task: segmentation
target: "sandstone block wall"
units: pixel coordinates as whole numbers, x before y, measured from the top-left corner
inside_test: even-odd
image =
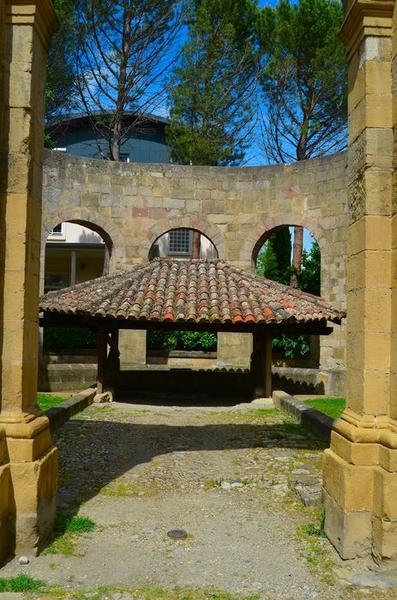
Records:
[[[239,168],[203,167],[156,164],[115,163],[70,156],[56,152],[47,152],[45,156],[43,202],[42,239],[42,256],[44,257],[45,241],[50,230],[61,221],[75,221],[95,228],[111,238],[113,246],[110,266],[111,270],[147,261],[149,250],[155,239],[171,228],[184,227],[197,229],[210,238],[217,248],[220,257],[244,269],[253,269],[253,258],[268,234],[276,227],[283,225],[301,225],[310,230],[320,244],[322,259],[322,293],[325,298],[340,308],[345,308],[345,278],[347,217],[346,182],[346,154],[341,153],[328,157],[290,165]],[[233,334],[223,334],[219,339],[218,358],[223,365],[247,366],[251,343],[242,336],[237,342]],[[330,337],[322,339],[321,366],[324,370],[345,369],[345,332],[341,326]],[[131,362],[141,362],[145,352],[135,352],[139,358],[131,358]]]

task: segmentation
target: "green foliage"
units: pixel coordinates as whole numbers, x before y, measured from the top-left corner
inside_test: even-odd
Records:
[[[286,226],[279,229],[270,237],[261,250],[258,256],[257,263],[257,274],[262,275],[267,278],[281,283],[288,284],[290,279],[291,271],[291,236],[289,228]]]
[[[45,585],[42,581],[33,578],[25,574],[21,574],[14,577],[10,577],[0,578],[0,593],[4,593],[6,592],[11,593],[34,592],[38,592],[43,589]]]
[[[237,164],[243,157],[250,123],[254,112],[254,92],[258,55],[256,47],[256,28],[258,9],[255,0],[190,0],[188,17],[188,39],[183,47],[180,61],[168,85],[171,123],[167,129],[167,137],[176,160],[184,164],[215,165]]]
[[[169,351],[173,350],[204,351],[216,351],[217,345],[217,335],[209,332],[185,331],[172,331],[168,332],[158,331],[148,331],[147,341],[149,350],[164,350]]]
[[[44,327],[43,346],[45,351],[55,351],[73,349],[93,349],[97,347],[97,342],[95,333],[90,329],[84,328]]]
[[[343,412],[345,408],[346,403],[344,398],[332,397],[325,397],[305,401],[305,404],[325,414],[334,419],[339,418]]]
[[[281,334],[280,336],[273,338],[272,343],[273,350],[278,350],[285,358],[289,359],[301,357],[307,355],[310,350],[310,340],[309,336],[303,335],[293,335]]]
[[[47,79],[45,91],[46,107],[46,118],[51,121],[62,113],[72,109],[76,106],[75,85],[76,72],[75,68],[74,55],[77,43],[75,35],[75,26],[74,17],[76,0],[54,0],[54,6],[59,22],[59,28],[52,38],[52,42],[49,53],[47,75]],[[51,138],[48,135],[45,140],[47,148],[52,146]]]
[[[318,243],[314,241],[310,251],[303,251],[302,260],[302,268],[299,279],[300,288],[305,291],[319,296],[321,291],[321,252]]]
[[[347,93],[346,59],[344,46],[338,35],[343,19],[342,3],[337,0],[300,0],[295,3],[288,0],[281,0],[276,6],[264,6],[259,19],[259,36],[262,48],[263,66],[261,76],[261,82],[266,108],[264,112],[265,146],[268,158],[275,162],[288,162],[294,160],[302,160],[338,150],[346,145]]]
[[[258,254],[256,273],[270,279],[288,285],[292,271],[291,260],[291,236],[289,227],[281,227],[266,242]],[[302,267],[299,279],[299,285],[302,290],[320,296],[321,274],[321,255],[318,243],[314,241],[309,251],[303,251],[302,258]],[[307,356],[310,351],[310,338],[305,335],[292,335],[282,334],[281,336],[274,338],[272,343],[273,349],[281,353],[285,358],[289,359]]]
[[[60,404],[66,400],[66,398],[50,394],[44,393],[37,393],[37,402],[39,407],[43,412],[51,408]]]

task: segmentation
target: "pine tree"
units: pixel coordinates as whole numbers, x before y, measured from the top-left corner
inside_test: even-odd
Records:
[[[171,121],[167,134],[176,161],[186,164],[216,165],[237,164],[243,157],[254,112],[254,95],[258,65],[258,53],[255,45],[258,10],[255,0],[191,0],[188,22],[188,39],[183,48],[181,59],[168,85]]]
[[[339,33],[343,18],[343,9],[340,0],[300,0],[294,4],[288,0],[282,0],[274,7],[266,6],[261,12],[259,24],[263,68],[261,74],[261,84],[265,107],[262,127],[264,148],[267,157],[271,162],[280,163],[304,160],[344,149],[347,141],[347,81],[345,49],[339,37]],[[303,229],[297,225],[294,234],[293,268],[291,272],[291,285],[298,287],[301,274],[303,243]]]
[[[300,279],[300,286],[302,290],[319,296],[321,292],[321,255],[320,248],[317,242],[314,241],[310,251],[303,251],[301,276]]]
[[[76,107],[77,100],[75,84],[76,80],[76,73],[74,55],[77,50],[77,40],[75,34],[74,20],[76,4],[76,0],[54,0],[54,6],[59,22],[59,27],[52,40],[48,58],[47,79],[45,92],[46,102],[46,118],[47,122],[52,121],[64,113]]]
[[[76,55],[78,89],[80,101],[84,111],[89,117],[93,128],[107,140],[109,148],[108,157],[112,160],[120,160],[120,149],[130,130],[146,120],[145,113],[158,111],[165,103],[165,82],[166,74],[175,61],[172,49],[181,26],[181,16],[179,8],[179,0],[147,0],[75,0],[78,4],[76,27],[80,42],[79,51]],[[131,111],[134,118],[126,121],[125,116],[126,111]]]

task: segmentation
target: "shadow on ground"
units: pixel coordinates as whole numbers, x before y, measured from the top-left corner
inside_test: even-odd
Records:
[[[96,495],[107,485],[140,464],[149,463],[157,456],[173,452],[208,451],[214,452],[226,450],[258,448],[320,450],[326,446],[310,432],[299,424],[291,423],[232,423],[189,425],[177,425],[120,422],[106,419],[106,407],[103,414],[96,417],[104,420],[90,420],[74,419],[66,423],[55,435],[55,444],[59,447],[62,467],[61,471],[60,504],[72,516],[78,512],[80,505]]]

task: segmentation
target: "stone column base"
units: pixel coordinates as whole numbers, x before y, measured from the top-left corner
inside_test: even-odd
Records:
[[[0,430],[0,563],[4,561],[6,557],[10,554],[11,548],[10,511],[10,468],[8,460],[5,433],[3,429]]]
[[[52,444],[48,418],[43,416],[30,418],[25,416],[24,421],[4,422],[4,415],[2,415],[6,436],[9,464],[9,550],[11,554],[21,554],[36,555],[43,546],[52,531],[56,514],[56,497],[58,481],[58,451]]]
[[[340,420],[336,421],[331,438],[331,446],[324,454],[323,470],[325,517],[325,531],[342,558],[347,559],[372,555],[377,562],[388,560],[397,561],[397,423],[388,417],[361,417],[347,409]]]

